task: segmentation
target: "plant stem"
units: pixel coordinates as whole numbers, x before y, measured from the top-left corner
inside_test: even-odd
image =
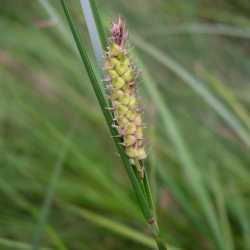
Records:
[[[166,248],[164,243],[160,238],[160,234],[158,226],[156,219],[155,214],[151,192],[147,174],[145,169],[145,175],[143,179],[141,177],[136,169],[134,169],[127,156],[124,149],[121,145],[121,139],[117,137],[117,133],[116,129],[112,127],[112,116],[111,112],[106,109],[108,103],[99,84],[100,80],[97,76],[92,64],[89,59],[88,54],[85,47],[83,47],[80,38],[67,8],[65,4],[65,0],[61,0],[61,3],[68,22],[73,36],[80,54],[82,60],[84,64],[88,74],[91,81],[92,86],[94,90],[111,133],[114,141],[116,145],[117,149],[126,169],[131,182],[139,204],[145,219],[150,227],[153,235],[157,244],[159,250],[165,250]],[[95,11],[91,10],[93,17],[90,12],[88,15],[95,19],[95,25],[99,26],[93,30],[98,30],[98,35],[103,38],[98,40],[101,41],[101,45],[103,49],[105,49],[106,41],[105,33],[95,4],[93,0],[91,1],[92,5],[87,4],[96,10]],[[136,166],[140,169],[144,168],[142,161],[136,161]],[[90,25],[89,28],[89,32],[92,32]],[[82,1],[82,7],[86,1]],[[100,58],[97,58],[97,61],[100,61]],[[89,22],[90,24],[93,25],[93,22]],[[92,45],[95,49],[97,46]],[[98,42],[97,39],[95,39],[95,42]],[[84,13],[87,11],[85,9]]]
[[[140,207],[142,211],[145,218],[150,218],[151,212],[146,198],[144,195],[137,178],[135,174],[127,156],[124,151],[124,148],[122,147],[120,138],[117,137],[117,133],[116,129],[112,127],[112,117],[111,113],[107,110],[108,104],[105,98],[102,90],[99,83],[101,81],[94,70],[92,63],[90,62],[88,54],[85,47],[83,47],[80,38],[73,22],[70,15],[67,7],[64,0],[60,0],[66,17],[69,25],[77,47],[81,58],[84,64],[89,77],[93,88],[106,121],[108,126],[111,133],[119,154],[123,162],[131,182]]]

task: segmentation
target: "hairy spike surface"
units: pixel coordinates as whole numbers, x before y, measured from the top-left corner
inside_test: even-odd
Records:
[[[106,79],[110,79],[108,83],[110,85],[109,92],[109,96],[112,105],[115,125],[123,141],[122,145],[125,147],[126,153],[133,163],[134,160],[142,160],[146,158],[146,154],[143,142],[143,127],[141,110],[139,107],[138,98],[136,92],[136,81],[139,74],[132,62],[128,54],[128,51],[126,47],[126,43],[128,35],[123,20],[119,17],[117,21],[112,23],[110,43],[107,48],[104,67],[106,71],[107,77]]]

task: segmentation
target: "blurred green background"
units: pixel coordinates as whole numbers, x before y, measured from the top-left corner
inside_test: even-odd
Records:
[[[97,4],[103,21],[108,26],[118,14],[125,18],[130,32],[130,50],[137,53],[143,63],[141,68],[147,81],[140,80],[139,90],[145,113],[148,156],[147,162],[163,238],[171,245],[179,249],[195,249],[245,250],[250,249],[250,114],[250,4],[249,0],[153,0],[98,0]],[[0,209],[0,249],[57,249],[61,250],[110,249],[154,249],[154,244],[145,225],[124,169],[117,155],[85,70],[77,54],[59,2],[55,0],[1,0],[0,7]],[[78,0],[69,0],[68,3],[85,45],[89,47],[89,53],[93,55],[88,38],[86,27]]]

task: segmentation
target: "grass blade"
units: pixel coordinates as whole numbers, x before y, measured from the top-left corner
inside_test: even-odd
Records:
[[[221,24],[215,24],[195,23],[191,23],[189,24],[183,24],[176,26],[158,27],[157,31],[153,30],[149,30],[151,31],[144,34],[150,34],[151,38],[152,36],[153,35],[181,35],[185,34],[212,35],[220,35],[225,36],[242,38],[246,39],[250,39],[250,29],[238,26],[234,26]]]
[[[222,248],[220,249],[225,249],[224,244],[221,240],[221,233],[218,225],[217,218],[216,214],[212,206],[210,198],[203,185],[201,180],[201,176],[189,152],[179,131],[175,120],[170,110],[166,106],[161,95],[155,86],[150,76],[146,71],[144,65],[140,62],[140,68],[144,68],[143,81],[146,90],[153,101],[157,107],[163,123],[163,125],[171,140],[174,145],[182,167],[184,174],[189,185],[192,191],[196,196],[199,201],[202,208],[208,224],[209,224],[212,234],[216,240],[217,244]]]
[[[32,217],[37,219],[38,217],[38,212],[36,208],[32,206],[33,205],[24,199],[17,191],[12,188],[12,186],[3,179],[0,179],[0,187],[1,191],[7,195],[16,205],[29,213]],[[66,249],[66,248],[60,238],[54,230],[50,225],[46,225],[46,231],[53,244],[57,249],[62,249],[60,250]],[[5,243],[12,243],[11,241],[7,242],[5,240]]]
[[[80,208],[78,207],[73,205],[63,204],[63,207],[67,209],[70,212],[79,216],[80,217],[93,223],[96,225],[103,227],[110,230],[112,232],[122,236],[139,243],[145,245],[143,246],[149,247],[155,249],[156,245],[153,238],[148,237],[137,231],[124,225],[102,216],[87,210],[88,209]],[[170,246],[169,245],[169,250],[173,250],[177,248]]]
[[[225,100],[235,113],[241,121],[243,123],[244,123],[247,128],[250,129],[250,116],[248,110],[246,110],[244,106],[238,101],[237,97],[233,94],[232,90],[212,74],[204,69],[205,68],[200,68],[202,76],[210,82],[212,86],[219,95]]]
[[[250,146],[250,136],[248,132],[243,128],[241,124],[229,110],[211,93],[207,90],[205,86],[196,79],[187,71],[179,64],[163,52],[156,48],[152,45],[144,40],[140,37],[134,34],[133,35],[133,40],[137,47],[144,51],[144,52],[148,54],[157,61],[169,69],[182,79],[185,82],[198,94],[217,112],[219,116],[223,118],[228,124],[248,147]]]
[[[9,248],[7,249],[20,250],[30,250],[32,249],[31,245],[30,245],[27,243],[22,242],[18,241],[15,241],[11,239],[4,238],[0,238],[0,246],[4,247],[4,249]],[[51,250],[51,248],[46,248],[42,247],[39,249],[44,250]]]
[[[42,209],[40,213],[39,220],[33,236],[32,247],[33,250],[37,250],[40,249],[40,242],[43,234],[44,228],[47,222],[51,206],[55,191],[56,186],[59,180],[59,178],[62,172],[63,164],[68,153],[69,143],[72,140],[73,126],[70,130],[69,135],[66,136],[66,140],[62,147],[55,165],[50,179],[46,196],[43,205]]]
[[[213,183],[211,184],[216,201],[216,202],[220,216],[221,226],[223,229],[224,236],[224,240],[226,244],[226,249],[229,250],[233,250],[235,249],[233,240],[231,227],[229,222],[228,215],[225,204],[225,199],[223,191],[221,186],[219,180],[218,174],[215,169],[211,169],[211,179]]]

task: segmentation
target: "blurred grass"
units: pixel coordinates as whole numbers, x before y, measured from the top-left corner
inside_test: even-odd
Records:
[[[250,21],[246,11],[249,7],[248,1],[185,1],[121,1],[102,1],[97,4],[107,25],[118,12],[127,19],[129,28],[144,41],[155,48],[147,51],[140,49],[140,41],[134,44],[131,35],[131,43],[140,60],[148,82],[142,81],[140,88],[145,104],[145,113],[148,127],[153,128],[153,135],[148,129],[149,154],[153,154],[155,184],[155,195],[160,224],[163,229],[163,236],[170,244],[183,249],[249,249],[250,210],[249,189],[249,149],[243,141],[248,140],[244,133],[249,134],[249,116],[250,70],[248,30]],[[30,4],[28,9],[17,1],[14,8],[12,2],[5,0],[1,5],[0,28],[1,32],[0,41],[0,131],[1,137],[0,178],[0,240],[0,249],[29,249],[43,203],[47,196],[48,183],[59,155],[63,152],[63,145],[67,140],[66,136],[70,128],[74,125],[74,133],[68,147],[68,154],[62,163],[63,170],[59,176],[40,246],[51,249],[150,249],[152,245],[147,231],[138,238],[132,233],[143,228],[142,218],[137,207],[127,179],[108,134],[101,114],[81,64],[71,46],[66,27],[58,24],[56,17],[53,21],[40,3],[47,5],[44,1],[26,1]],[[159,56],[153,57],[154,50],[159,50],[162,57],[170,57],[194,78],[199,80],[196,86],[202,85],[233,117],[238,126],[232,128],[229,120],[221,118],[217,103],[208,104],[206,98],[193,90],[188,82],[159,61]],[[79,1],[71,0],[70,4],[82,35],[86,41],[86,27],[79,9]],[[171,32],[171,27],[185,27],[194,23],[198,25],[200,32],[190,30],[177,35]],[[91,219],[69,211],[64,204],[87,211],[97,219]],[[124,225],[128,233],[117,233],[108,223]],[[221,32],[212,32],[219,25],[224,25],[237,36]],[[62,13],[58,1],[49,1],[59,17]],[[199,202],[205,198],[208,210]],[[98,223],[98,218],[102,218],[103,226]]]

